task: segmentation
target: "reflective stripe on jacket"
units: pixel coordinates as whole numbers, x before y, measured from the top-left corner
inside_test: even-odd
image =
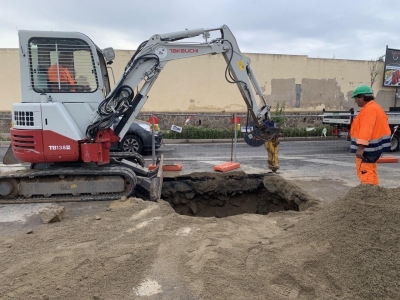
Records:
[[[351,140],[350,152],[354,153],[357,151],[358,145],[365,145],[364,152],[365,155],[379,155],[383,152],[387,152],[390,151],[390,143],[391,131],[388,122],[388,117],[384,111],[375,101],[371,100],[363,106],[358,114],[354,119],[352,123],[350,132]]]

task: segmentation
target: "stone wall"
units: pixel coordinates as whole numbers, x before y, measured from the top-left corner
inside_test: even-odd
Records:
[[[0,130],[1,138],[6,139],[8,139],[11,126],[11,112],[7,111],[0,111]]]
[[[197,126],[202,126],[206,128],[228,128],[232,124],[233,114],[189,114],[181,115],[166,113],[158,113],[153,115],[158,118],[158,123],[161,130],[167,130],[173,125],[182,127],[185,125],[185,121],[190,117],[188,125]],[[306,113],[302,112],[298,112],[288,113],[281,116],[284,120],[283,127],[305,127],[313,125],[314,126],[322,125],[321,111],[319,115],[313,112]],[[240,117],[240,122],[241,126],[245,126],[247,123],[247,116],[241,113],[237,113],[237,116]],[[144,121],[149,122],[150,114],[140,114],[137,119]],[[250,116],[249,122],[251,122],[251,118]]]

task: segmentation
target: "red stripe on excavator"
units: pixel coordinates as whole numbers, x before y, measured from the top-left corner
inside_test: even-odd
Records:
[[[79,148],[78,141],[69,138],[52,131],[44,130],[28,130],[12,128],[10,132],[11,134],[11,141],[14,154],[17,159],[24,162],[33,163],[67,162],[76,161],[79,159]]]

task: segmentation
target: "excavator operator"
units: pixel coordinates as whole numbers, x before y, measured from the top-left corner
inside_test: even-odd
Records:
[[[58,59],[60,63],[56,63],[50,66],[47,72],[47,75],[49,86],[52,92],[67,92],[86,91],[90,91],[90,86],[85,86],[77,85],[75,78],[75,73],[73,65],[73,52],[60,52]]]

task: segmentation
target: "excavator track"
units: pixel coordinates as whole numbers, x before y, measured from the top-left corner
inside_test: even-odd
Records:
[[[73,168],[71,167],[40,170],[22,170],[0,174],[0,204],[23,203],[64,202],[89,201],[112,200],[120,199],[123,196],[129,196],[133,193],[137,183],[137,177],[134,171],[128,168],[120,166],[110,166],[104,167],[90,166],[92,167]]]

